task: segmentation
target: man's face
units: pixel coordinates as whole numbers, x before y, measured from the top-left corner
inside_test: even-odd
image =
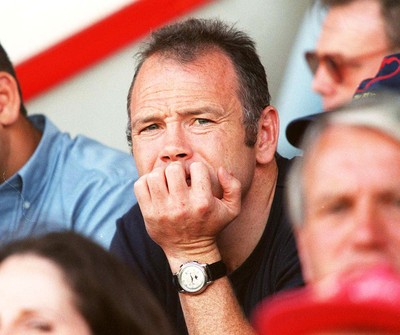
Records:
[[[321,95],[324,109],[331,110],[351,100],[360,83],[365,79],[374,77],[378,71],[382,58],[390,52],[383,21],[380,11],[380,7],[377,1],[359,0],[347,5],[336,6],[329,10],[324,22],[319,40],[316,47],[316,53],[320,60],[319,66],[316,70],[312,84],[312,89]]]
[[[242,106],[238,96],[238,81],[231,60],[221,52],[211,51],[187,64],[183,64],[156,54],[145,61],[137,77],[132,93],[132,101],[130,106],[132,134],[132,149],[140,175],[147,174],[157,167],[165,167],[172,162],[179,161],[184,165],[188,184],[190,182],[189,165],[194,162],[203,162],[210,172],[213,195],[221,196],[221,189],[216,175],[218,167],[223,166],[242,183],[242,190],[248,189],[252,180],[256,164],[254,150],[245,145],[245,131],[242,116]]]
[[[367,269],[378,264],[385,264],[400,271],[400,142],[370,129],[341,126],[331,126],[322,136],[305,162],[304,190],[305,200],[304,225],[297,230],[300,253],[306,281],[313,283],[355,271]]]

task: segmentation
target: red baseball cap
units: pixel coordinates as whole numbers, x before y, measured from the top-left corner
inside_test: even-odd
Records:
[[[298,335],[313,334],[317,332],[332,331],[381,331],[385,334],[400,334],[400,275],[390,268],[383,266],[374,268],[354,277],[336,280],[328,289],[310,285],[304,288],[282,293],[261,303],[254,313],[253,324],[260,335]]]

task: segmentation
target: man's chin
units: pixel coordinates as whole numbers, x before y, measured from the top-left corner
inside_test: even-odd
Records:
[[[349,99],[323,99],[323,111],[326,112],[332,111],[337,109],[343,106],[348,103],[352,100],[352,96],[351,95]]]

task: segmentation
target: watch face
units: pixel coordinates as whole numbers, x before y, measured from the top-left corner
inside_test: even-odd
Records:
[[[198,292],[205,286],[207,281],[206,274],[204,268],[199,265],[195,264],[189,264],[184,267],[181,270],[178,278],[180,286],[187,292]]]

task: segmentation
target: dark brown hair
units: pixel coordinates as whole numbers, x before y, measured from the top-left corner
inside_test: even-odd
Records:
[[[46,234],[40,237],[24,239],[12,242],[0,250],[0,264],[10,256],[22,254],[30,254],[39,256],[54,262],[60,269],[75,298],[75,305],[89,326],[93,335],[152,335],[156,334],[167,335],[173,334],[169,323],[163,311],[151,293],[131,270],[121,263],[105,249],[84,237],[72,232],[58,232]]]

